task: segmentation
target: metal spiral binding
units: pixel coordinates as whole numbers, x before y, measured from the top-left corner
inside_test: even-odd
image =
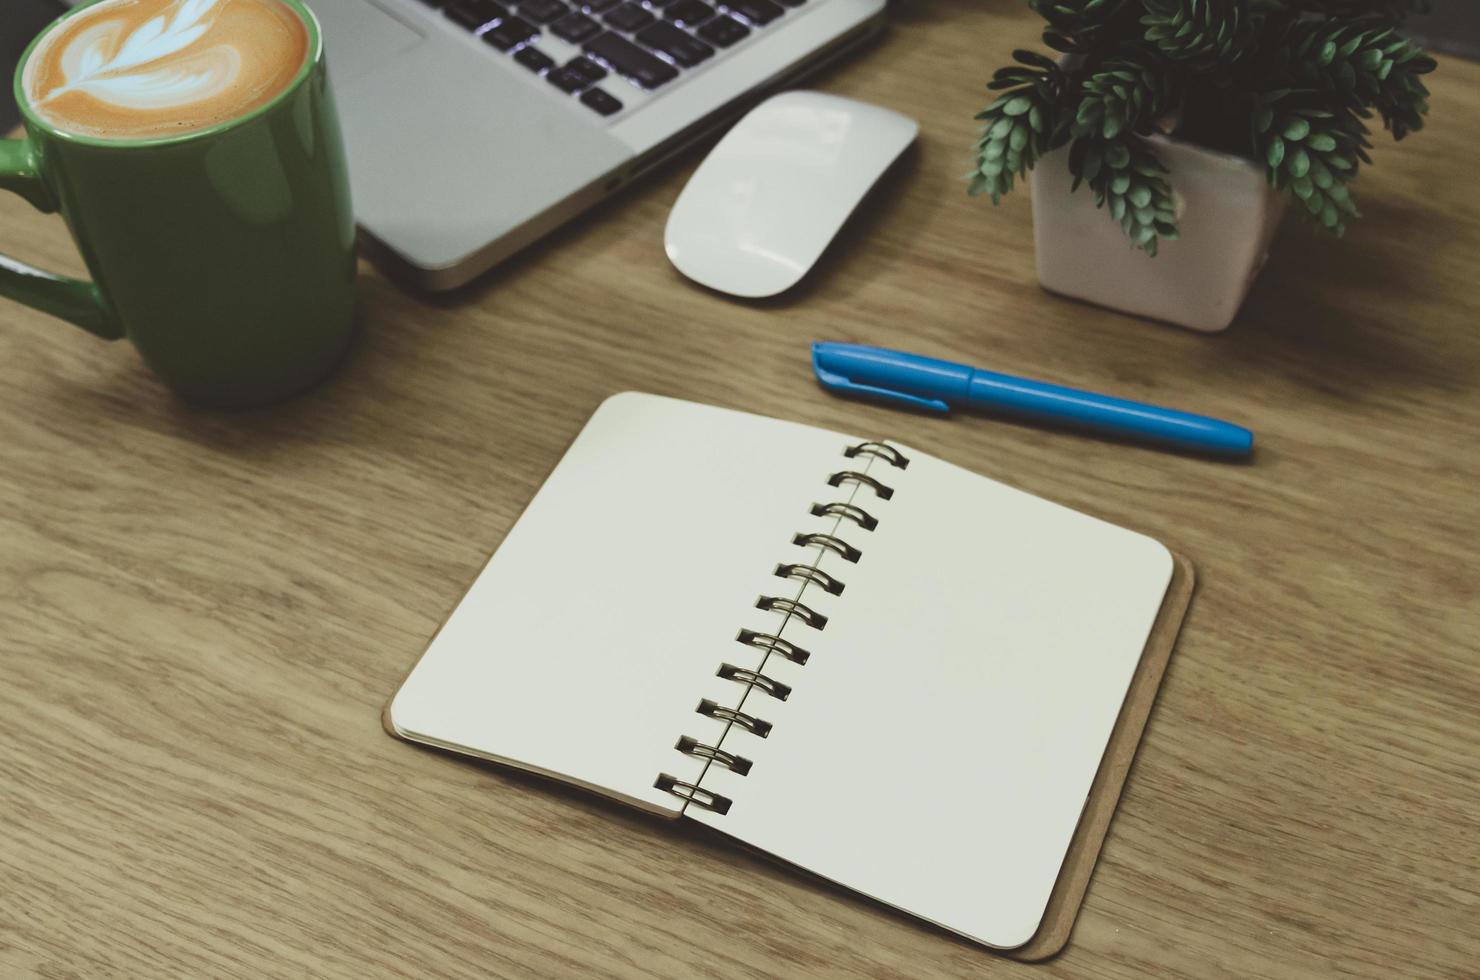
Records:
[[[683,799],[692,804],[722,815],[728,812],[733,804],[731,799],[665,773],[660,773],[654,784],[656,788]]]
[[[729,813],[734,800],[666,773],[660,773],[653,786],[690,804],[720,814]],[[771,653],[800,666],[808,663],[812,653],[777,634],[741,628],[734,640],[764,652],[761,668]],[[706,766],[717,764],[742,777],[750,773],[752,760],[686,735],[676,742],[675,750],[706,761]],[[736,708],[727,707],[707,698],[700,701],[696,712],[765,739],[774,727],[771,722]],[[716,674],[784,702],[792,692],[792,687],[755,669],[740,667],[726,662],[721,664]],[[825,627],[829,618],[795,598],[761,595],[755,602],[756,608],[783,613],[783,626],[793,618],[818,631]],[[843,593],[845,584],[813,564],[786,563],[775,566],[775,576],[802,581],[802,592],[811,585],[833,596]],[[811,515],[852,521],[859,529],[872,532],[880,523],[875,516],[849,500],[812,504]],[[795,534],[792,544],[829,550],[851,563],[859,562],[862,551],[831,533],[809,532]],[[846,458],[871,457],[901,470],[907,468],[910,460],[897,449],[882,442],[864,442],[844,449]],[[891,500],[895,489],[861,471],[843,470],[829,475],[827,484],[837,488],[848,482],[871,489],[879,500]]]
[[[773,726],[771,723],[741,711],[723,706],[709,699],[702,699],[695,711],[709,717],[734,723],[763,738],[768,736]]]
[[[785,597],[759,596],[755,604],[756,608],[768,611],[776,611],[795,617],[810,627],[820,630],[825,628],[828,618],[797,600]]]
[[[909,464],[909,460],[897,449],[882,442],[867,442],[848,447],[844,452],[846,458],[855,458],[859,456],[873,456],[884,460],[896,468],[905,469]]]
[[[830,486],[838,487],[847,482],[854,482],[871,488],[880,499],[887,500],[891,498],[894,492],[893,488],[885,485],[864,473],[848,470],[833,473],[827,481]]]
[[[723,662],[717,672],[717,676],[747,684],[779,700],[785,701],[792,691],[790,686],[756,671]]]
[[[811,657],[810,652],[787,640],[773,634],[763,633],[747,629],[741,629],[736,638],[737,642],[764,650],[770,653],[775,653],[799,665],[805,665]]]
[[[778,577],[799,579],[815,585],[832,595],[839,595],[845,590],[845,584],[833,576],[813,566],[794,564],[778,564],[774,574]]]
[[[793,538],[793,544],[804,547],[813,546],[819,546],[836,553],[845,560],[851,563],[856,563],[861,557],[861,551],[832,535],[819,533],[798,533]]]
[[[750,760],[708,744],[702,743],[689,736],[682,736],[674,746],[677,750],[686,754],[711,760],[724,766],[739,775],[747,775],[753,764]]]
[[[814,504],[809,511],[812,515],[821,517],[834,516],[848,519],[854,521],[862,530],[873,531],[878,526],[878,520],[862,508],[850,503],[833,502],[826,504]]]

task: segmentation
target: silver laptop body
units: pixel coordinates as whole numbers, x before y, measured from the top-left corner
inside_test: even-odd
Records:
[[[444,10],[416,0],[309,0],[321,23],[349,155],[355,209],[366,251],[396,277],[429,291],[456,288],[542,236],[742,111],[764,91],[780,86],[871,34],[881,25],[884,0],[791,0],[793,7],[770,0],[723,0],[708,7],[733,23],[707,28],[701,0],[647,0],[646,4],[605,0],[456,0]],[[684,31],[664,17],[664,10],[686,12],[694,21]],[[623,31],[609,24],[642,21],[644,10],[651,20],[644,28]],[[601,32],[575,44],[563,39],[552,28],[577,38],[592,31],[591,20]],[[634,48],[648,53],[666,68],[632,55]],[[676,46],[677,58],[651,47]],[[508,16],[477,24],[495,10]],[[728,46],[703,41],[705,37],[729,40]],[[737,41],[735,23],[747,32]]]

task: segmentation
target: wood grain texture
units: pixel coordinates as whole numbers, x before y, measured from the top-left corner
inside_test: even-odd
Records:
[[[1366,216],[1342,242],[1290,224],[1239,322],[1225,336],[1200,336],[1048,297],[1035,284],[1025,195],[996,208],[964,198],[961,180],[988,71],[1037,32],[1010,0],[902,3],[885,41],[818,80],[818,87],[903,110],[922,121],[921,139],[805,284],[779,301],[739,304],[689,286],[663,260],[660,229],[697,153],[453,298],[418,300],[365,270],[361,340],[337,377],[274,411],[230,416],[196,413],[165,395],[125,344],[107,345],[9,303],[0,313],[0,976],[455,977],[1475,977],[1480,959],[1480,583],[1472,551],[1479,524],[1480,204],[1471,170],[1480,138],[1480,67],[1446,60],[1434,80],[1432,127],[1398,148],[1383,144],[1357,190]],[[597,403],[630,387],[844,429],[885,433],[964,466],[1165,539],[1197,564],[1201,584],[1068,951],[1040,967],[1010,962],[723,843],[569,790],[403,745],[380,731],[380,705]],[[897,345],[1240,420],[1260,435],[1253,463],[1225,465],[991,420],[923,418],[830,398],[811,381],[804,344],[819,337]],[[78,268],[63,226],[0,198],[0,250],[52,267]]]

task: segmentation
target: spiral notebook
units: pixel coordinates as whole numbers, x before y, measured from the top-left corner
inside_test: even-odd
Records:
[[[1010,488],[905,446],[657,396],[629,393],[612,397],[597,410],[414,667],[386,710],[386,727],[403,738],[557,778],[663,816],[693,820],[822,877],[981,943],[1027,956],[1048,955],[1065,941],[1191,590],[1186,569],[1157,541]]]

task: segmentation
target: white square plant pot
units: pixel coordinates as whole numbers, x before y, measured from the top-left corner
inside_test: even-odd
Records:
[[[1041,284],[1047,291],[1205,332],[1221,331],[1231,323],[1262,266],[1287,205],[1289,196],[1268,186],[1263,166],[1247,159],[1158,136],[1147,140],[1171,174],[1180,238],[1161,242],[1156,258],[1134,248],[1107,208],[1096,208],[1092,191],[1085,184],[1072,193],[1066,148],[1041,159],[1031,174],[1037,268]]]

